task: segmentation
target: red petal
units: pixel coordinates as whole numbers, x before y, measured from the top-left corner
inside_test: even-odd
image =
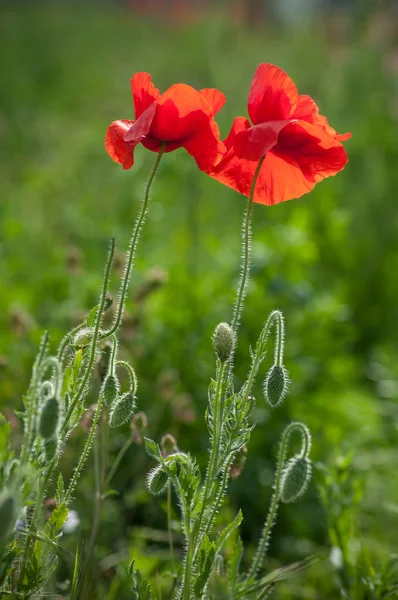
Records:
[[[134,163],[133,149],[129,143],[124,140],[124,135],[134,123],[134,121],[126,120],[120,120],[118,121],[114,121],[108,128],[105,138],[105,147],[110,157],[116,162],[123,165],[124,170],[132,167]]]
[[[330,126],[327,118],[319,113],[319,108],[313,99],[307,95],[300,95],[298,101],[296,109],[292,118],[306,121],[312,124],[320,126],[328,133],[334,137],[339,141],[344,141],[351,138],[351,133],[341,134],[337,134],[333,127]]]
[[[210,106],[210,116],[214,116],[224,105],[226,101],[226,98],[224,94],[218,90],[213,88],[205,88],[199,91],[201,95],[207,102]]]
[[[280,68],[268,63],[264,63],[258,67],[253,78],[249,94],[248,103],[248,111],[251,119],[254,124],[270,121],[285,120],[291,118],[297,104],[298,98],[298,91],[292,79]]]
[[[125,141],[136,145],[138,143],[149,133],[151,126],[155,116],[157,107],[156,103],[152,103],[131,126],[124,136]]]
[[[194,157],[200,169],[207,172],[212,167],[220,162],[226,151],[224,144],[219,140],[219,128],[215,121],[212,119],[205,122],[196,135],[195,135],[183,143],[183,147]]]
[[[166,92],[161,95],[157,103],[157,112],[150,133],[151,136],[159,140],[179,142],[182,143],[198,133],[203,126],[209,121],[209,105],[207,100],[195,89],[185,84],[175,84],[169,88]]]
[[[253,126],[237,134],[234,141],[234,150],[238,157],[250,160],[257,161],[278,143],[278,138],[280,131],[291,121],[271,121]]]
[[[333,175],[342,170],[348,161],[348,157],[341,143],[323,129],[304,121],[296,121],[287,125],[281,132],[279,136],[279,143],[273,150],[274,153],[288,161],[299,165],[305,177],[310,181],[318,182],[325,178]]]
[[[134,75],[130,81],[132,90],[133,100],[136,120],[138,119],[145,110],[159,97],[160,93],[158,89],[154,86],[149,73],[139,72]]]

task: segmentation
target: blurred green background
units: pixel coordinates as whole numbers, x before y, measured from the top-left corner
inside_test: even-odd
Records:
[[[254,343],[268,314],[274,307],[283,310],[287,325],[286,365],[293,381],[285,405],[271,413],[263,401],[260,383],[257,390],[256,425],[243,474],[232,484],[224,518],[228,519],[238,505],[244,510],[243,538],[250,547],[256,541],[267,510],[279,437],[288,420],[303,419],[313,431],[313,459],[333,466],[351,455],[353,471],[363,487],[363,497],[353,519],[376,561],[385,559],[396,547],[398,485],[396,467],[398,428],[398,213],[398,28],[392,3],[329,3],[322,13],[320,1],[293,20],[289,8],[274,10],[277,3],[252,3],[197,3],[195,10],[176,2],[164,12],[154,3],[0,3],[0,409],[7,414],[20,407],[41,332],[48,328],[54,345],[97,301],[109,237],[116,236],[120,263],[155,155],[138,147],[135,167],[126,173],[107,156],[102,141],[111,120],[133,117],[129,79],[135,71],[148,71],[161,91],[179,80],[197,87],[217,87],[227,95],[227,103],[217,117],[224,138],[235,115],[246,115],[247,96],[253,72],[260,62],[273,62],[289,72],[302,93],[311,94],[336,130],[354,134],[346,146],[350,161],[344,172],[319,184],[309,196],[273,207],[254,206],[253,270],[236,358],[237,381],[242,382],[249,365],[249,345]],[[153,190],[149,215],[139,248],[122,338],[122,353],[134,363],[140,380],[139,408],[149,415],[149,435],[157,440],[168,431],[175,436],[181,449],[194,453],[204,469],[208,449],[203,415],[214,364],[211,335],[217,322],[230,319],[239,268],[241,219],[246,199],[200,173],[192,159],[181,150],[165,156]],[[155,570],[165,551],[165,501],[148,497],[143,483],[151,462],[137,444],[128,453],[114,481],[120,496],[107,500],[96,550],[98,597],[105,597],[119,561],[135,554],[143,570]],[[281,509],[269,556],[278,565],[315,553],[327,558],[330,546],[325,515],[315,484],[299,504]],[[282,598],[338,598],[333,564],[325,559],[275,595]],[[72,550],[78,540],[89,537],[93,488],[92,471],[88,469],[75,498],[81,527],[63,541]],[[79,430],[64,457],[65,474],[70,473],[85,434]],[[129,433],[112,433],[109,449],[115,454]],[[116,293],[120,264],[115,265],[113,289]],[[316,469],[315,480],[320,484],[323,474]],[[16,444],[19,424],[14,422]]]

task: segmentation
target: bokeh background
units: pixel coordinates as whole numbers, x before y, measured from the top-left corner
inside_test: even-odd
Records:
[[[397,2],[311,0],[223,1],[38,2],[0,2],[0,409],[12,418],[12,410],[20,408],[41,332],[48,328],[53,345],[97,302],[109,237],[115,236],[119,250],[112,283],[115,293],[128,237],[155,155],[138,147],[134,169],[126,173],[109,159],[103,147],[104,132],[111,120],[133,117],[129,80],[135,71],[149,71],[161,91],[180,80],[196,87],[218,87],[229,99],[217,118],[224,137],[235,115],[246,115],[247,94],[255,67],[261,62],[274,62],[290,74],[302,92],[312,95],[337,131],[354,134],[346,146],[351,161],[342,174],[321,183],[309,196],[273,207],[255,206],[253,248],[254,264],[237,353],[237,380],[242,382],[249,365],[249,352],[271,308],[283,309],[287,324],[286,364],[293,382],[285,404],[271,413],[263,401],[260,383],[256,392],[256,425],[242,477],[231,485],[229,500],[221,519],[228,520],[241,505],[245,517],[241,535],[250,548],[256,543],[267,510],[279,437],[288,420],[303,419],[312,430],[316,481],[300,504],[281,509],[269,557],[273,566],[314,554],[324,558],[291,583],[278,588],[276,598],[339,598],[326,515],[318,490],[324,476],[320,462],[333,469],[349,464],[356,492],[346,498],[356,533],[352,539],[353,553],[365,544],[376,564],[396,550],[398,486],[397,474],[398,410],[398,33]],[[139,406],[149,417],[149,436],[158,440],[166,431],[174,434],[181,449],[195,453],[203,469],[208,451],[204,417],[208,382],[215,369],[210,335],[218,321],[230,319],[239,265],[241,219],[246,199],[200,173],[192,159],[181,150],[164,158],[153,191],[149,216],[140,245],[122,335],[122,353],[132,361],[140,378]],[[113,483],[120,495],[106,500],[96,552],[96,598],[129,598],[121,583],[113,585],[119,563],[134,556],[144,572],[155,572],[167,552],[165,501],[149,497],[143,483],[151,462],[140,445],[132,445]],[[88,469],[79,487],[75,505],[81,525],[62,542],[70,550],[91,531],[93,488],[92,469]],[[85,434],[79,429],[63,459],[66,476],[70,473]],[[115,454],[128,434],[128,430],[111,434],[110,451]],[[60,579],[68,577],[69,562],[61,564]],[[20,424],[13,418],[16,444]]]

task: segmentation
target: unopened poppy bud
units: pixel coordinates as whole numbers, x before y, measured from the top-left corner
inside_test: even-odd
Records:
[[[306,491],[311,475],[311,461],[306,457],[300,456],[296,456],[289,460],[282,475],[282,479],[280,489],[280,497],[283,503],[290,503],[299,499]]]
[[[44,442],[44,451],[45,457],[48,462],[51,462],[56,455],[57,454],[58,446],[58,441],[55,437],[51,439],[45,439]]]
[[[276,407],[282,402],[286,395],[289,382],[287,371],[283,365],[274,364],[269,371],[264,382],[264,392],[266,400],[272,408]]]
[[[106,406],[111,406],[112,404],[117,398],[119,394],[119,383],[117,379],[114,375],[111,374],[106,377],[103,387],[102,391],[104,402]]]
[[[84,327],[78,331],[75,335],[73,339],[73,346],[79,348],[83,348],[90,344],[93,337],[94,331],[93,327]]]
[[[162,453],[163,457],[166,457],[178,451],[177,443],[174,437],[170,434],[165,434],[162,438],[160,442],[160,446]]]
[[[0,547],[5,540],[6,540],[11,528],[14,523],[15,515],[15,501],[13,495],[8,492],[4,492],[0,497],[0,521],[1,525],[0,532]]]
[[[229,359],[232,353],[234,347],[235,339],[235,335],[233,330],[229,324],[225,323],[219,323],[216,328],[213,337],[213,342],[214,348],[218,357],[220,361],[225,362]]]
[[[110,415],[110,420],[109,422],[111,427],[118,427],[124,424],[132,419],[136,406],[134,395],[128,392],[123,395],[113,404]]]
[[[59,404],[58,400],[54,396],[45,403],[41,411],[40,419],[39,424],[39,433],[43,439],[51,439],[55,434],[58,426],[59,418]]]
[[[147,429],[148,423],[147,415],[143,412],[141,411],[137,413],[133,416],[133,417],[131,425],[132,428],[140,433],[142,433]]]
[[[156,495],[162,494],[165,490],[167,486],[168,482],[168,475],[163,471],[162,466],[159,465],[153,469],[148,473],[147,480],[147,486],[148,490],[151,494]]]

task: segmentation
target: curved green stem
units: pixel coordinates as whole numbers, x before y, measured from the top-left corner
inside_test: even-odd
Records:
[[[247,580],[255,576],[260,569],[264,560],[272,529],[274,525],[277,511],[280,499],[280,488],[284,465],[286,458],[288,448],[288,444],[291,436],[294,431],[300,431],[302,442],[301,456],[307,456],[309,452],[311,443],[308,430],[306,426],[299,422],[292,422],[286,428],[283,434],[278,455],[278,459],[274,487],[274,492],[272,497],[271,504],[260,540],[251,566],[247,576]]]
[[[137,389],[138,383],[137,377],[135,372],[133,368],[129,363],[125,361],[120,360],[116,362],[116,367],[120,366],[125,368],[127,371],[129,375],[130,383],[130,393],[135,394]]]
[[[121,322],[125,304],[127,292],[131,276],[132,269],[137,245],[147,212],[150,190],[162,156],[165,148],[164,144],[162,144],[147,184],[143,202],[138,216],[135,223],[130,241],[124,275],[121,284],[118,307],[114,322],[111,328],[102,334],[101,338],[109,337],[119,329]]]

